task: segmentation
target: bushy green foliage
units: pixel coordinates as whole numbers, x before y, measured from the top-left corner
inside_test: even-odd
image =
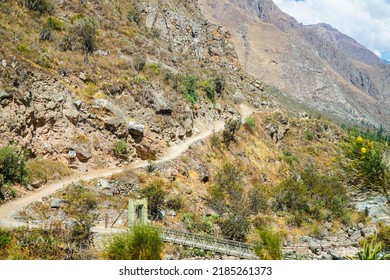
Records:
[[[245,127],[248,131],[253,132],[256,126],[256,120],[254,119],[255,118],[250,116],[246,118],[244,122],[245,126]]]
[[[70,218],[74,219],[74,224],[71,229],[70,236],[70,241],[77,246],[78,249],[84,248],[88,248],[92,242],[92,228],[98,217],[98,215],[95,211],[97,208],[98,203],[98,199],[96,193],[88,189],[81,184],[72,184],[68,190],[65,198],[68,202],[65,206],[64,211]]]
[[[268,227],[263,229],[258,229],[258,235],[259,239],[256,243],[254,247],[254,252],[260,259],[265,260],[280,260],[283,258],[281,236]]]
[[[180,210],[185,206],[185,202],[182,196],[180,195],[176,195],[171,197],[167,200],[166,206],[170,209],[172,209],[176,211]]]
[[[4,250],[7,246],[9,246],[12,240],[12,238],[11,234],[8,230],[1,228],[0,229],[0,250]]]
[[[206,94],[206,96],[210,101],[214,103],[216,98],[216,84],[212,81],[210,82],[208,82],[204,89]]]
[[[148,201],[148,211],[150,216],[152,217],[156,217],[157,219],[158,212],[164,204],[165,203],[165,199],[166,193],[163,189],[164,183],[162,180],[155,180],[145,187],[141,189],[141,193]]]
[[[210,142],[212,148],[216,148],[217,150],[221,150],[221,143],[219,135],[216,133],[214,133],[211,135]]]
[[[28,177],[28,172],[25,163],[27,158],[27,154],[23,151],[20,150],[13,146],[5,146],[0,148],[0,196],[1,194],[1,188],[4,184],[13,183],[17,183],[26,184]]]
[[[136,226],[135,228],[124,234],[119,234],[114,236],[108,243],[105,247],[103,254],[105,258],[112,260],[160,260],[163,245],[163,241],[160,235],[156,230],[146,226]]]
[[[146,171],[149,173],[150,173],[154,172],[157,168],[157,164],[154,162],[150,160],[149,159],[148,164],[146,167]]]
[[[377,226],[378,231],[376,237],[376,239],[377,241],[382,243],[383,247],[384,250],[390,253],[390,226],[387,226],[382,223],[379,223]]]
[[[182,217],[182,221],[186,228],[192,232],[196,232],[202,234],[214,235],[215,233],[215,227],[216,223],[220,222],[220,218],[218,215],[204,216],[200,216],[196,213],[183,213]]]
[[[390,203],[390,149],[387,143],[382,143],[374,142],[352,134],[343,146],[344,154],[340,159],[340,164],[345,173],[345,177],[348,182],[349,183],[356,186],[365,191],[375,191],[385,196]]]
[[[307,131],[306,134],[306,139],[310,141],[312,141],[314,138],[313,133],[311,131]]]
[[[181,91],[186,101],[187,102],[193,105],[198,102],[197,85],[198,79],[196,76],[192,75],[189,75],[182,77],[181,84]]]
[[[133,62],[133,66],[134,68],[137,72],[141,72],[144,68],[146,65],[146,58],[141,56],[139,56],[135,58]]]
[[[215,89],[217,96],[221,96],[222,95],[224,90],[225,90],[225,86],[226,82],[223,77],[216,77],[218,78],[214,79]]]
[[[142,15],[135,7],[131,7],[133,8],[128,12],[127,17],[127,18],[130,23],[134,22],[138,27],[140,27],[142,22]]]
[[[257,185],[250,189],[248,194],[249,198],[249,206],[252,213],[252,214],[258,214],[260,210],[261,211],[263,212],[267,211],[268,207],[268,203],[263,186],[259,185]]]
[[[209,188],[210,200],[210,204],[214,206],[218,211],[222,211],[230,206],[235,206],[238,202],[242,200],[243,194],[243,179],[242,175],[240,171],[237,167],[230,163],[224,163],[221,168],[216,175],[214,181],[213,185]]]
[[[54,3],[50,0],[26,0],[26,5],[28,9],[32,11],[36,11],[40,13],[40,14],[49,13],[50,13],[54,11]]]
[[[50,15],[47,19],[47,23],[48,27],[49,27],[54,30],[61,31],[63,28],[63,22],[59,19],[55,17],[51,16]]]
[[[84,51],[87,55],[92,53],[96,50],[97,46],[96,42],[97,32],[97,27],[96,22],[92,19],[81,16],[81,17],[73,21],[73,25],[69,28],[68,33],[63,39],[61,43],[61,47],[63,51],[70,50],[74,51],[79,50]]]
[[[65,251],[63,250],[63,246],[62,233],[60,228],[43,228],[31,229],[23,228],[19,228],[13,231],[16,241],[16,245],[14,251],[9,257],[13,259],[31,259],[52,260],[65,259]]]
[[[284,161],[291,166],[293,166],[295,163],[299,163],[299,159],[290,151],[288,150],[284,150],[283,149],[282,154],[279,159]]]
[[[226,238],[239,241],[245,241],[247,233],[249,232],[250,226],[249,213],[244,209],[240,211],[239,212],[237,208],[236,211],[231,213],[226,219],[222,220],[221,224],[220,226],[223,234]]]
[[[385,254],[383,250],[383,246],[381,242],[376,242],[373,240],[369,243],[365,241],[363,246],[363,250],[358,252],[356,257],[352,257],[352,259],[363,260],[390,260],[390,254]]]
[[[128,155],[128,148],[127,144],[126,139],[120,139],[113,145],[112,150],[115,156],[122,158],[123,158],[127,159]]]
[[[235,141],[235,133],[240,129],[241,125],[241,120],[236,118],[229,120],[225,125],[225,127],[222,133],[224,142],[228,145],[230,142]]]
[[[289,211],[294,213],[299,212],[305,213],[311,217],[320,220],[325,220],[329,214],[335,217],[342,217],[348,206],[348,197],[345,189],[337,178],[319,175],[314,167],[309,167],[300,174],[301,179],[293,178],[286,180],[279,185],[275,194],[274,207],[277,210]]]

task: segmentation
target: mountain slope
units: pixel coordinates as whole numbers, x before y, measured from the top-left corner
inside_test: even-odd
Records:
[[[308,27],[298,24],[296,20],[284,13],[270,0],[241,1],[231,0],[220,1],[210,0],[200,0],[201,7],[210,20],[223,26],[232,33],[239,59],[245,69],[258,79],[266,81],[279,88],[285,93],[327,114],[339,118],[342,122],[369,123],[376,126],[382,125],[389,127],[388,122],[390,115],[388,99],[390,86],[389,82],[386,78],[390,72],[390,68],[376,60],[371,52],[363,47],[354,43],[353,39],[341,35],[333,30],[335,36],[330,36],[330,31],[324,32],[317,27]],[[366,64],[369,60],[378,64]],[[355,50],[350,53],[349,49]]]
[[[243,102],[251,92],[256,99],[261,97],[260,90],[251,86],[253,80],[241,71],[229,34],[219,27],[206,21],[195,3],[174,0],[166,1],[52,1],[54,9],[39,11],[21,1],[0,1],[0,134],[0,147],[12,143],[30,151],[30,156],[57,159],[68,164],[70,151],[77,152],[73,166],[83,170],[121,164],[139,159],[154,160],[166,151],[170,144],[179,142],[198,133],[205,126],[210,127],[214,121],[237,114],[237,104]],[[128,148],[118,153],[120,146]]]

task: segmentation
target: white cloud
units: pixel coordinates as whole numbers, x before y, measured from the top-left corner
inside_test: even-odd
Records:
[[[390,50],[390,0],[307,0],[303,1],[287,0],[274,0],[280,9],[292,16],[304,24],[328,23],[340,31],[353,38],[374,52],[378,55],[379,50],[382,53]]]

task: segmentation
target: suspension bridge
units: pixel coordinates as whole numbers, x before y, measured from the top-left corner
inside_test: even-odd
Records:
[[[94,232],[102,234],[111,234],[119,232],[123,232],[128,229],[119,229],[114,227],[120,217],[124,215],[125,209],[128,208],[128,216],[125,224],[131,229],[137,224],[143,224],[159,232],[164,242],[169,243],[176,244],[193,248],[197,248],[213,252],[236,257],[243,259],[257,259],[257,256],[253,252],[253,246],[242,242],[214,237],[184,231],[150,224],[149,221],[154,215],[149,215],[147,208],[147,199],[135,200],[130,199],[127,205],[118,212],[119,213],[112,223],[108,223],[106,219],[105,224],[106,229],[95,227]]]

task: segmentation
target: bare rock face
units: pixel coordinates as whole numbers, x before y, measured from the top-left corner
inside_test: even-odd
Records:
[[[71,144],[68,146],[70,150],[74,150],[76,152],[76,156],[81,162],[85,162],[89,160],[92,156],[92,155],[88,147],[84,144]]]
[[[157,158],[158,153],[158,149],[156,145],[153,145],[152,141],[146,140],[135,146],[137,155],[140,159],[145,160],[156,160]]]

